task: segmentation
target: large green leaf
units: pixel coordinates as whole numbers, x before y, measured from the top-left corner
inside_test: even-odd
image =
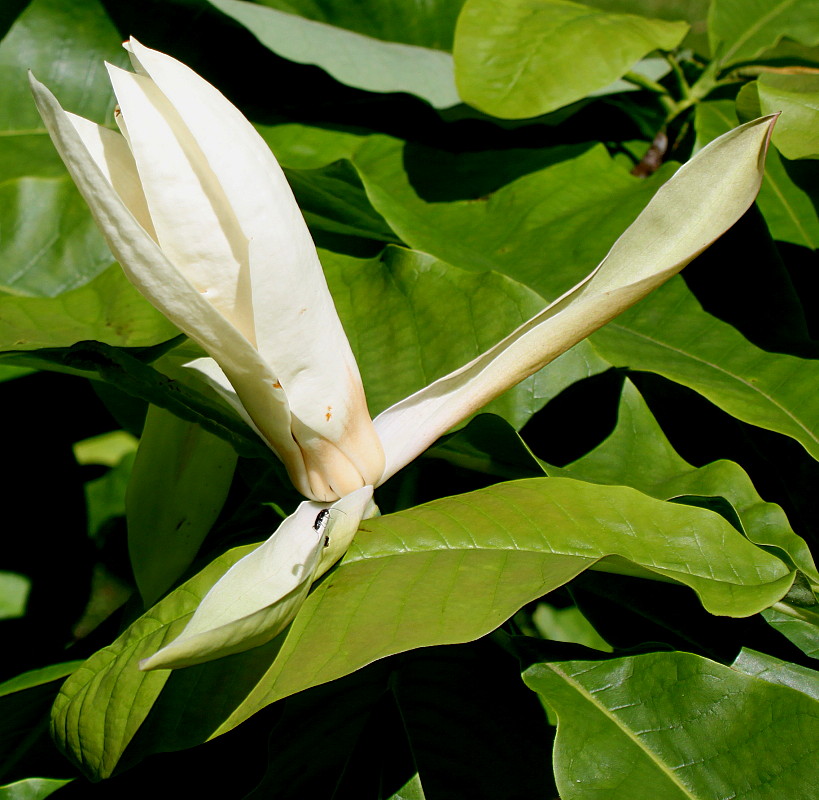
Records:
[[[795,244],[814,249],[819,248],[819,216],[809,196],[789,178],[777,151],[772,148],[767,153],[765,172],[757,203],[764,216],[772,237],[776,240]],[[734,102],[725,100],[717,100],[698,103],[695,112],[695,125],[697,137],[697,148],[701,147],[734,127],[738,122]]]
[[[456,20],[464,0],[358,0],[354,4],[344,0],[259,0],[262,5],[292,13],[390,42],[400,42],[436,49],[451,50]]]
[[[119,35],[97,0],[77,4],[68,0],[35,0],[16,21],[0,44],[0,133],[3,143],[0,153],[0,226],[4,233],[0,247],[0,288],[20,294],[53,296],[87,282],[111,264],[111,256],[76,189],[65,172],[34,105],[26,73],[29,69],[61,96],[68,109],[100,122],[110,121],[113,102],[103,62],[123,63],[125,56]]]
[[[478,356],[540,310],[546,304],[534,291],[500,274],[476,274],[453,267],[422,253],[389,246],[380,257],[364,260],[322,251],[322,261],[340,315],[359,363],[371,413],[375,414]],[[568,384],[608,367],[586,344],[582,344],[490,404],[487,409],[504,417],[518,427]]]
[[[610,800],[614,795],[642,800],[720,800],[732,796],[747,800],[773,800],[811,796],[815,786],[815,761],[819,736],[819,703],[799,691],[746,675],[698,656],[679,653],[655,653],[606,661],[575,661],[535,664],[524,673],[524,680],[556,711],[559,721],[554,755],[555,773],[561,798],[567,800]]]
[[[172,732],[162,746],[176,748],[180,736],[190,743],[228,730],[271,702],[347,674],[379,658],[416,647],[472,640],[494,629],[526,603],[591,567],[680,582],[693,588],[711,613],[746,616],[775,603],[788,589],[794,577],[782,561],[750,543],[720,516],[706,510],[658,501],[629,488],[596,486],[567,479],[543,478],[508,483],[365,522],[342,564],[313,589],[283,641],[225,659],[173,673],[139,673],[135,663],[178,635],[201,597],[229,566],[250,549],[231,550],[154,607],[113,644],[96,654],[66,683],[54,708],[53,731],[58,740],[91,775],[109,775],[170,676],[171,682],[163,698],[165,721],[160,729]],[[219,702],[191,703],[191,693],[218,694]],[[156,736],[141,746],[159,748]]]
[[[758,81],[759,100],[762,109],[773,109],[770,113],[783,112],[773,135],[774,143],[784,156],[790,159],[809,158],[819,158],[819,75],[786,75],[768,74],[760,77]]]
[[[502,118],[523,118],[539,116],[581,99],[621,77],[644,56],[657,49],[672,50],[684,37],[689,27],[684,22],[671,22],[628,14],[609,13],[566,0],[509,0],[500,4],[491,0],[467,0],[457,25],[454,52],[457,85],[463,99],[478,109]]]
[[[715,461],[699,468],[693,467],[678,455],[666,437],[637,390],[630,381],[625,381],[618,412],[617,426],[610,436],[595,449],[563,469],[547,466],[547,473],[556,476],[562,475],[586,481],[614,485],[629,485],[651,496],[663,499],[688,496],[723,497],[731,503],[746,534],[756,544],[772,546],[789,555],[796,566],[819,585],[819,575],[806,542],[794,533],[781,507],[762,500],[747,474],[738,463],[726,460]]]
[[[724,66],[753,59],[774,46],[785,36],[804,44],[813,45],[819,44],[819,2],[815,0],[713,0],[709,15],[709,37],[712,55],[717,63]]]
[[[648,180],[637,179],[609,156],[602,145],[524,176],[481,198],[448,202],[428,202],[419,197],[406,170],[407,148],[398,140],[372,136],[353,157],[373,205],[407,244],[462,268],[476,270],[498,270],[530,286],[546,298],[554,299],[569,288],[599,261],[672,172],[668,167]]]
[[[757,677],[772,683],[792,687],[819,702],[819,672],[803,666],[787,662],[764,653],[758,652],[744,647],[732,665],[733,668],[751,676]]]
[[[625,312],[616,320],[593,335],[592,342],[596,350],[613,364],[656,373],[694,389],[727,412],[745,422],[790,436],[797,441],[815,458],[819,459],[819,396],[812,390],[819,378],[819,361],[764,351],[751,344],[733,327],[706,313],[680,279],[675,278],[656,290],[643,302]]]
[[[282,11],[239,0],[209,0],[213,5],[250,30],[262,44],[282,57],[300,63],[317,65],[342,83],[372,92],[406,92],[422,98],[438,109],[460,104],[454,81],[452,57],[444,51],[408,44],[388,42]]]
[[[45,347],[66,347],[83,340],[97,340],[108,344],[132,347],[150,346],[171,338],[178,333],[173,325],[149,305],[127,280],[116,263],[85,285],[54,298],[32,297],[0,296],[0,350],[32,350]],[[107,262],[110,266],[110,253]]]

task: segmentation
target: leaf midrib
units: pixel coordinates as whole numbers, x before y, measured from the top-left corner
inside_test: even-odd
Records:
[[[698,800],[697,796],[691,793],[689,789],[681,782],[673,771],[649,748],[614,714],[604,705],[595,698],[585,687],[554,664],[548,664],[549,668],[562,679],[612,723],[644,753],[668,779],[672,784],[678,788],[684,797],[693,800]]]

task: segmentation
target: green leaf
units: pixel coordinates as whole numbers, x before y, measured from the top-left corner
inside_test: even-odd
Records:
[[[488,633],[527,603],[591,567],[680,582],[694,589],[711,613],[743,616],[775,603],[788,589],[794,577],[780,560],[750,543],[720,516],[706,510],[661,502],[627,488],[594,486],[567,479],[542,478],[508,483],[364,522],[344,561],[313,589],[283,641],[173,675],[182,703],[177,713],[188,714],[192,693],[223,685],[218,705],[195,704],[200,717],[170,727],[203,738],[229,730],[270,702],[347,674],[379,658],[416,647],[467,641]],[[108,776],[161,690],[169,672],[139,673],[135,663],[177,635],[204,594],[228,567],[253,548],[244,547],[225,554],[150,610],[113,644],[93,656],[66,684],[54,708],[53,731],[58,740],[91,775]],[[236,681],[243,670],[250,684]]]
[[[319,66],[342,83],[372,92],[406,92],[422,98],[437,108],[447,108],[461,103],[455,87],[451,55],[443,51],[414,45],[384,41],[285,12],[241,0],[209,0],[213,5],[251,31],[264,46],[281,56],[295,62]]]
[[[815,0],[713,0],[709,15],[709,37],[712,55],[716,63],[724,67],[740,62],[752,60],[787,37],[808,45],[819,45],[819,2]]]
[[[0,697],[56,681],[66,677],[83,664],[83,660],[75,660],[50,665],[45,667],[25,672],[0,684]]]
[[[733,663],[732,668],[748,675],[762,679],[771,683],[790,687],[805,694],[815,700],[819,702],[819,672],[796,664],[790,663],[766,654],[744,647]]]
[[[653,653],[601,662],[579,661],[537,664],[524,672],[524,681],[556,711],[559,721],[554,755],[555,773],[561,798],[568,800],[608,800],[615,795],[641,800],[658,799],[720,800],[727,797],[762,800],[809,796],[815,784],[816,743],[819,732],[819,704],[799,691],[747,676],[709,660],[688,653]]]
[[[0,800],[41,800],[51,795],[59,789],[72,781],[73,779],[31,778],[0,786]]]
[[[456,20],[464,0],[359,0],[355,4],[343,0],[261,0],[262,5],[303,16],[307,18],[343,28],[386,41],[399,42],[444,50],[451,50]]]
[[[645,55],[657,49],[673,50],[685,36],[689,26],[682,22],[670,22],[633,15],[608,13],[566,0],[509,0],[501,4],[488,0],[467,0],[457,25],[454,51],[456,78],[459,92],[466,102],[483,111],[502,118],[525,118],[539,116],[579,100],[620,78]]]
[[[680,46],[692,48],[699,55],[708,56],[707,25],[707,16],[710,0],[587,0],[587,5],[612,12],[638,14],[647,17],[655,17],[670,21],[685,20],[691,28]]]
[[[112,345],[131,347],[151,346],[167,340],[178,334],[174,326],[148,303],[127,280],[118,265],[114,264],[87,284],[54,298],[0,296],[0,350],[31,350],[50,347],[66,347],[83,340],[96,340]]]
[[[769,624],[805,653],[811,657],[819,659],[819,614],[815,608],[800,608],[784,603],[777,603],[772,607],[763,611],[762,615]]]
[[[222,509],[232,481],[237,459],[236,453],[228,443],[200,427],[154,405],[149,405],[144,427],[126,491],[122,492],[123,512],[127,514],[128,549],[135,580],[146,607],[152,605],[188,568]]]
[[[337,307],[361,371],[371,414],[376,414],[476,357],[547,305],[537,293],[502,275],[489,273],[477,274],[461,270],[421,253],[390,246],[379,257],[363,260],[323,251],[320,255]],[[582,344],[555,361],[546,372],[535,374],[486,407],[518,427],[570,383],[606,368],[607,364],[597,357],[586,344]]]
[[[616,320],[594,334],[591,340],[596,350],[612,364],[656,373],[693,389],[730,414],[750,424],[781,433],[796,440],[815,458],[819,459],[819,397],[811,388],[819,378],[819,361],[763,351],[751,344],[733,327],[706,313],[680,279],[675,278],[656,290],[641,303],[625,312]]]
[[[0,227],[4,232],[0,246],[0,286],[15,293],[50,297],[85,283],[110,265],[112,258],[85,205],[65,172],[34,105],[26,74],[29,69],[62,95],[71,110],[100,122],[110,121],[114,102],[103,62],[125,63],[120,36],[97,0],[77,4],[68,0],[34,0],[16,21],[0,45],[0,135],[4,140],[0,153]]]
[[[764,114],[781,111],[782,115],[774,131],[773,142],[783,155],[788,159],[819,158],[819,75],[790,75],[764,74],[757,81],[760,104]]]
[[[813,249],[819,248],[819,216],[809,196],[789,178],[777,151],[772,148],[767,153],[764,179],[757,201],[774,240],[792,243]],[[718,100],[698,103],[695,110],[696,146],[701,147],[738,124],[733,101]],[[783,123],[780,118],[774,131]]]
[[[487,196],[451,202],[427,202],[418,195],[405,166],[411,152],[402,142],[384,137],[371,137],[357,152],[354,159],[373,205],[407,244],[461,268],[479,271],[496,269],[525,284],[547,298],[556,298],[568,289],[606,255],[609,248],[636,217],[664,181],[670,177],[673,168],[664,168],[647,180],[637,179],[610,157],[601,144],[580,155],[560,153],[565,159],[513,181]]]
[[[571,477],[586,481],[611,485],[628,485],[658,499],[669,499],[686,495],[725,498],[736,512],[746,535],[756,544],[772,546],[787,554],[796,566],[818,584],[819,575],[806,542],[794,533],[783,510],[777,504],[764,502],[755,489],[750,478],[740,465],[728,460],[715,461],[699,468],[692,467],[676,453],[634,385],[628,379],[624,384],[618,411],[617,426],[610,436],[596,448],[563,469],[547,466],[546,470],[549,475]]]
[[[31,588],[31,580],[24,575],[2,570],[0,574],[0,620],[7,619],[16,619],[24,616],[27,602]]]

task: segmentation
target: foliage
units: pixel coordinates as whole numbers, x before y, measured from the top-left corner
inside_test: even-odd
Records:
[[[815,486],[819,473],[819,345],[815,248],[819,247],[819,25],[815,0],[588,0],[433,0],[209,0],[14,0],[0,8],[0,385],[8,415],[7,533],[0,570],[0,624],[8,642],[0,682],[0,798],[214,795],[241,798],[723,798],[811,797],[819,728],[819,617]],[[252,429],[216,397],[185,381],[177,362],[202,354],[125,279],[38,117],[24,75],[29,68],[73,112],[115,129],[114,103],[102,61],[127,64],[119,42],[129,36],[184,61],[221,90],[252,121],[281,164],[307,222],[375,415],[486,351],[584,278],[677,170],[707,144],[741,123],[780,111],[756,206],[687,269],[446,435],[374,492],[382,515],[363,520],[344,559],[315,582],[291,624],[262,646],[182,669],[141,672],[136,665],[179,634],[211,586],[293,512],[300,499],[282,466]]]

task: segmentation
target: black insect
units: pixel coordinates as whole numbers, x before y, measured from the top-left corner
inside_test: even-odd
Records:
[[[328,509],[324,509],[318,513],[313,525],[314,530],[318,532],[323,532],[329,521],[329,515],[330,513]],[[329,536],[324,536],[324,546],[325,548],[329,546]]]

